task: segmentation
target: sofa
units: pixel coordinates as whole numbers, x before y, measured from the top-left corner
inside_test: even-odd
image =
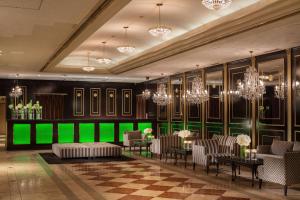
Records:
[[[213,135],[212,139],[207,139],[195,141],[192,147],[193,169],[194,170],[195,170],[196,164],[206,168],[206,172],[209,173],[209,169],[211,165],[217,164],[217,158],[221,156],[230,156],[234,154],[237,154],[238,150],[237,148],[236,137],[230,136],[217,135]]]
[[[263,181],[276,183],[284,186],[284,195],[287,195],[288,186],[300,183],[300,172],[299,168],[300,164],[300,142],[291,142],[285,141],[273,140],[272,145],[261,145],[257,147],[257,157],[263,159],[264,164],[258,167],[259,188],[261,188]]]
[[[155,139],[152,140],[152,143],[150,147],[151,156],[153,156],[153,154],[158,155],[162,160],[162,157],[165,153],[166,155],[167,150],[171,148],[180,148],[181,146],[181,141],[178,135],[174,134],[176,135],[172,135],[160,136],[159,138]]]
[[[138,130],[134,130],[136,131],[128,131],[124,132],[123,139],[123,146],[125,150],[125,147],[129,147],[130,152],[132,147],[135,147],[136,141],[142,141],[144,139],[142,135],[142,132]]]

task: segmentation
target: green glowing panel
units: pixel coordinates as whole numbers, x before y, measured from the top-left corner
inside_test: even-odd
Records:
[[[119,123],[119,141],[122,142],[123,140],[123,136],[124,132],[129,131],[133,131],[133,123]]]
[[[53,140],[53,124],[36,124],[36,144],[52,144]]]
[[[95,132],[95,128],[94,123],[80,123],[79,126],[79,141],[80,143],[89,142],[95,142],[95,136],[94,138]]]
[[[73,143],[74,141],[74,124],[72,123],[59,123],[58,126],[58,143]]]
[[[114,130],[115,126],[114,123],[101,123],[99,124],[100,130],[100,142],[114,142]]]
[[[143,133],[146,128],[152,128],[152,123],[150,122],[139,122],[138,125],[138,130],[139,130]]]
[[[30,144],[31,126],[30,124],[14,124],[13,127],[13,144],[16,145]]]

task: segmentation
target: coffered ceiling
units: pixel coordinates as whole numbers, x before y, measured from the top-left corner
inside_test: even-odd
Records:
[[[0,50],[2,54],[0,58],[0,77],[8,76],[12,78],[14,73],[22,73],[24,78],[49,79],[104,81],[108,79],[118,82],[139,82],[145,80],[145,75],[156,79],[162,72],[167,75],[183,72],[195,68],[196,63],[203,67],[244,58],[249,56],[248,50],[254,50],[256,55],[275,50],[288,48],[300,45],[299,33],[300,29],[300,6],[298,0],[283,1],[279,0],[234,0],[231,6],[223,10],[215,11],[209,10],[202,5],[200,0],[75,0],[0,0]],[[162,19],[162,24],[171,28],[173,32],[165,38],[155,38],[148,33],[148,29],[157,25],[157,3],[164,3],[161,9]],[[103,56],[101,44],[104,40],[107,44],[104,56],[113,60],[112,64],[106,65],[98,63],[95,59]],[[128,43],[135,47],[136,51],[131,54],[122,54],[116,50],[116,47]],[[87,65],[95,67],[95,71],[87,73],[81,69]],[[127,40],[124,36],[123,26],[129,26]],[[90,52],[90,60],[89,65],[86,56]]]

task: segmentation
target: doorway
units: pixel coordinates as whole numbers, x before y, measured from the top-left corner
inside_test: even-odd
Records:
[[[6,141],[6,122],[7,124],[6,117],[7,108],[6,103],[6,97],[4,96],[0,96],[0,148],[5,147]]]

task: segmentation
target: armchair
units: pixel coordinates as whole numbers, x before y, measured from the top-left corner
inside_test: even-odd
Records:
[[[135,147],[135,143],[136,141],[140,141],[143,140],[141,131],[137,130],[135,131],[129,131],[124,133],[123,138],[123,145],[125,150],[125,147],[129,147],[130,152],[131,151],[131,147]]]
[[[151,147],[150,145],[151,157],[154,153],[155,154],[160,156],[160,159],[162,159],[162,155],[166,153],[166,152],[169,148],[174,147],[176,148],[181,146],[181,141],[178,135],[167,135],[165,136],[161,136],[161,137],[157,139],[153,139],[152,142]]]
[[[300,151],[293,151],[293,143],[284,141],[273,141],[272,145],[264,145],[258,146],[257,151],[257,157],[264,159],[264,165],[258,167],[259,188],[260,186],[260,189],[262,185],[262,181],[273,182],[284,186],[284,195],[287,195],[288,186],[295,184],[300,184],[300,171],[297,166],[300,166]]]

